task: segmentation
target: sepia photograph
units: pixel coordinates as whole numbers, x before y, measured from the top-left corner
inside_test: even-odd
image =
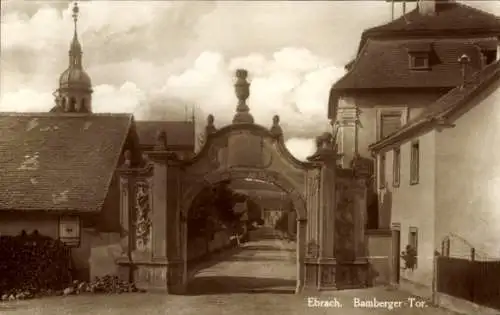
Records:
[[[495,145],[500,143],[500,0],[326,0],[322,1],[192,0],[0,0],[0,315],[151,315],[180,314],[383,315],[500,315],[500,150]]]

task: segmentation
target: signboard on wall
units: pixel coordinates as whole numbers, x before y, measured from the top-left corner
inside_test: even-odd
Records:
[[[64,216],[60,217],[59,224],[59,237],[60,241],[71,247],[78,247],[80,244],[81,233],[80,218],[77,216]]]

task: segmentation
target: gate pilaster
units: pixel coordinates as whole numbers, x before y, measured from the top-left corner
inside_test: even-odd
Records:
[[[153,205],[152,228],[152,242],[153,246],[152,265],[146,268],[157,268],[161,270],[159,279],[153,279],[152,283],[157,280],[168,293],[182,293],[185,288],[185,267],[181,245],[180,234],[181,224],[179,202],[179,170],[175,165],[176,156],[166,150],[167,134],[163,131],[158,135],[157,145],[154,151],[146,153],[152,161],[154,166],[153,179]]]
[[[341,156],[337,154],[337,150],[331,134],[327,133],[317,138],[317,152],[308,159],[320,166],[319,183],[315,186],[318,191],[311,193],[318,200],[308,209],[309,215],[316,219],[316,225],[312,227],[310,235],[319,241],[316,251],[312,252],[306,261],[307,287],[311,288],[315,287],[319,290],[331,290],[349,288],[357,288],[366,286],[368,264],[365,255],[364,228],[364,214],[366,210],[366,188],[365,179],[355,176],[353,170],[340,167],[337,162]]]
[[[318,226],[318,242],[319,240],[316,262],[310,261],[309,266],[309,274],[316,274],[310,278],[318,290],[332,289],[336,289],[335,276],[336,264],[336,260],[334,248],[335,244],[335,214],[337,198],[335,191],[336,191],[336,180],[337,162],[340,157],[337,153],[331,134],[326,133],[317,139],[317,151],[309,160],[319,164],[320,167],[318,183],[316,186],[318,198],[317,206],[309,211],[317,212]]]
[[[132,168],[126,167],[119,170],[121,189],[121,203],[122,245],[123,253],[117,262],[121,267],[123,278],[136,283],[138,287],[148,289],[157,289],[171,293],[183,292],[185,262],[181,259],[182,255],[179,237],[180,224],[178,206],[178,187],[174,187],[177,183],[178,169],[170,163],[172,154],[166,151],[166,135],[163,131],[159,133],[156,151],[146,152],[149,160],[144,168]]]
[[[320,217],[320,249],[318,263],[318,289],[335,289],[335,273],[336,261],[334,253],[334,248],[335,232],[336,228],[335,223],[335,214],[337,197],[335,193],[336,189],[336,176],[337,160],[339,157],[334,149],[325,149],[318,158],[322,161],[321,175],[319,188],[320,190],[320,205],[319,209]]]

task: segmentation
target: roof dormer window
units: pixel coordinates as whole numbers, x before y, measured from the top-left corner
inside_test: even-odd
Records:
[[[431,55],[432,49],[432,42],[416,40],[407,44],[407,50],[409,58],[409,69],[414,70],[427,70],[430,68],[430,64],[429,60]]]
[[[425,70],[429,69],[429,54],[425,52],[414,52],[409,54],[410,59],[409,57],[410,66],[409,64],[410,69],[415,70]]]

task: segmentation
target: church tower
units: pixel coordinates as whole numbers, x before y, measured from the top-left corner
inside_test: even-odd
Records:
[[[54,94],[56,103],[50,112],[75,113],[92,113],[91,101],[92,87],[90,76],[83,70],[82,60],[82,47],[78,39],[77,30],[77,24],[79,9],[78,5],[75,2],[73,9],[74,33],[69,52],[69,63],[68,67],[61,75],[59,81],[59,87]]]

